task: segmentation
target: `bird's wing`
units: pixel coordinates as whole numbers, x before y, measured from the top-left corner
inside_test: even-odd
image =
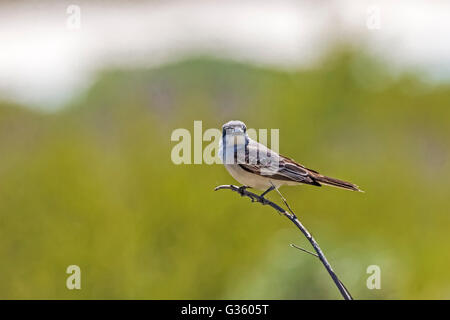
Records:
[[[253,141],[248,144],[245,157],[245,162],[238,164],[246,171],[259,175],[278,180],[292,181],[320,186],[320,185],[314,178],[316,172],[308,169],[289,158],[280,155],[261,144]]]
[[[344,189],[356,191],[362,191],[358,186],[352,183],[323,175],[314,170],[307,168],[293,160],[283,156],[254,141],[250,141],[247,147],[245,157],[245,161],[239,162],[241,168],[251,173],[277,180],[293,181],[295,182],[318,186],[323,184],[333,186]]]

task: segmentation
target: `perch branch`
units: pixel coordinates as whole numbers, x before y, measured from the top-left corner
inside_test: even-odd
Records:
[[[243,196],[249,197],[253,202],[258,202],[264,205],[268,205],[274,209],[279,213],[289,219],[301,231],[311,244],[316,252],[318,257],[330,275],[336,286],[341,294],[345,300],[352,300],[352,297],[346,288],[343,284],[339,279],[326,258],[317,242],[309,232],[298,219],[294,212],[290,208],[283,196],[282,198],[289,209],[290,213],[275,203],[269,200],[254,193],[238,187],[233,185],[222,185],[215,188],[215,191],[219,190],[228,189],[236,192]],[[313,253],[303,249],[301,250],[314,255]],[[298,248],[300,247],[294,246]]]

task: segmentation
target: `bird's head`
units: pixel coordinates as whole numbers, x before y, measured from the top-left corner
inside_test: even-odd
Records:
[[[228,136],[246,136],[247,134],[247,130],[246,125],[241,121],[235,120],[227,122],[223,125],[222,129],[223,133],[223,137]]]

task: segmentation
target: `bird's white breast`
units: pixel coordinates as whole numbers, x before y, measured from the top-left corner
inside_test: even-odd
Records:
[[[253,188],[261,190],[265,190],[269,188],[273,185],[277,188],[282,185],[290,184],[288,181],[271,179],[271,178],[266,176],[253,173],[245,170],[237,163],[224,163],[224,165],[227,170],[233,178],[243,185],[249,186]],[[227,155],[234,154],[234,145],[229,145],[225,147],[225,154]],[[223,163],[224,162],[223,155],[223,145],[221,140],[219,147],[219,155]],[[245,145],[240,146],[236,146],[238,152],[241,148],[245,148]]]

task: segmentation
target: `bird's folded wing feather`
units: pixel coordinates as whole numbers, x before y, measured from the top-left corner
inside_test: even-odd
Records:
[[[320,185],[314,179],[314,175],[316,172],[308,169],[288,158],[280,155],[273,151],[258,143],[252,143],[248,145],[248,152],[246,152],[245,163],[240,163],[241,168],[249,172],[267,177],[272,179],[292,181],[309,184]]]

